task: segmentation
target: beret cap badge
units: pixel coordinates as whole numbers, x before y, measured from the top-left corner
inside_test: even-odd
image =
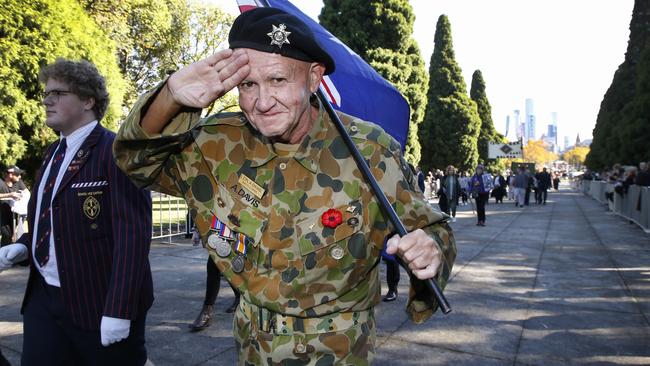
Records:
[[[281,24],[278,26],[272,25],[272,31],[266,34],[271,38],[271,45],[276,45],[281,49],[283,44],[290,44],[288,37],[291,33],[291,32],[286,31],[286,27],[285,24]]]

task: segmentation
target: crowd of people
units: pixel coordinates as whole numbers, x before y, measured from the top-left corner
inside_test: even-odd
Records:
[[[533,173],[526,165],[519,165],[516,169],[492,173],[485,171],[485,167],[479,163],[474,172],[464,171],[460,172],[453,166],[448,166],[444,172],[440,170],[430,171],[425,179],[425,187],[423,191],[426,199],[433,204],[437,198],[440,209],[455,218],[457,206],[474,203],[479,214],[477,225],[484,225],[483,207],[489,198],[494,198],[496,203],[503,203],[505,198],[515,202],[518,207],[528,206],[533,196],[535,204],[546,205],[549,189],[559,190],[560,179],[567,173],[558,171],[551,171],[546,167]]]
[[[650,161],[648,162],[641,162],[636,166],[624,166],[620,164],[614,164],[611,168],[603,170],[599,172],[594,172],[590,170],[586,170],[582,176],[582,180],[591,181],[595,180],[599,181],[603,181],[611,184],[612,189],[604,194],[609,201],[614,201],[614,193],[624,196],[628,193],[629,188],[634,185],[644,187],[650,187]]]

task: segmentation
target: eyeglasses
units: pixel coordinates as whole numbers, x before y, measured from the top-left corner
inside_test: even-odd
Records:
[[[47,92],[42,92],[40,95],[42,100],[44,101],[49,98],[55,103],[59,101],[60,96],[65,95],[72,93],[71,91],[65,90],[58,90],[54,89],[56,90],[51,90]]]

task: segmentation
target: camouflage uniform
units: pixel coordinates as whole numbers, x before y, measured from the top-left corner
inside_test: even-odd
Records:
[[[329,118],[315,100],[319,115],[312,129],[298,147],[272,143],[252,128],[242,113],[222,114],[201,119],[199,110],[185,109],[165,127],[161,134],[149,135],[140,128],[141,112],[153,98],[153,92],[140,97],[120,131],[113,149],[117,163],[137,185],[186,198],[204,244],[210,234],[213,215],[234,230],[250,237],[243,272],[234,273],[231,262],[235,255],[234,249],[227,258],[221,258],[208,246],[209,254],[225,277],[242,293],[242,301],[234,321],[234,334],[241,364],[294,365],[369,364],[374,356],[375,326],[372,308],[380,301],[379,259],[384,240],[393,230]],[[341,113],[342,120],[408,230],[422,228],[435,239],[444,254],[438,281],[444,288],[456,254],[455,244],[444,215],[431,209],[417,189],[414,177],[400,153],[399,145],[379,127]],[[415,298],[415,291],[411,288],[407,310],[412,320],[419,323],[429,318],[438,305]],[[342,223],[335,228],[324,227],[320,216],[330,207],[342,212]],[[253,189],[241,181],[243,174],[264,190],[262,195]]]

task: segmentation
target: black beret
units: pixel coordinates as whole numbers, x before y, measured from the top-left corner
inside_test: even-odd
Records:
[[[279,9],[267,7],[260,7],[244,12],[236,18],[229,33],[229,45],[231,49],[240,48],[249,48],[264,52],[279,54],[283,56],[307,62],[318,62],[324,64],[326,69],[325,74],[329,74],[335,71],[335,64],[333,59],[319,44],[310,28],[298,18]]]

